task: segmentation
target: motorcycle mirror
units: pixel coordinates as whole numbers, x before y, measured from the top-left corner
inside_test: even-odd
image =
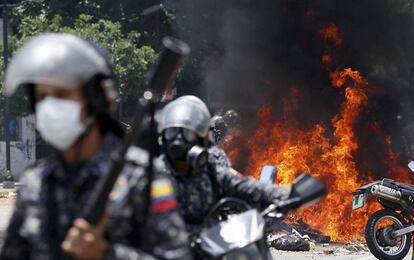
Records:
[[[410,161],[408,165],[409,169],[413,172],[414,172],[414,161]]]
[[[263,165],[262,172],[261,170],[259,181],[260,183],[273,184],[275,181],[277,173],[277,169],[276,166],[269,165],[265,165],[264,167]]]
[[[316,202],[326,194],[326,188],[324,184],[317,179],[308,174],[301,174],[295,181],[291,189],[290,193],[289,198],[293,203],[291,206],[292,208],[299,207]]]

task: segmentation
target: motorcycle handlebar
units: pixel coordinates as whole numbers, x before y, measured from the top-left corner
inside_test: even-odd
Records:
[[[261,212],[261,215],[264,216],[268,215],[273,212],[277,214],[280,214],[280,217],[284,217],[283,216],[287,211],[298,208],[299,207],[303,205],[301,198],[292,198],[277,204],[270,204],[266,209]]]

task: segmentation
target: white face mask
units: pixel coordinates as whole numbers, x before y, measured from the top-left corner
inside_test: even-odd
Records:
[[[41,101],[36,104],[36,125],[39,132],[43,139],[59,150],[66,150],[84,133],[87,127],[86,125],[80,121],[81,106],[78,102],[50,97],[46,97]]]

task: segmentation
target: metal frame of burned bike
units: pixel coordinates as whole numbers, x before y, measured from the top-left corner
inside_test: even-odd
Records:
[[[370,183],[359,188],[353,192],[353,197],[352,210],[356,210],[364,207],[369,196],[374,197],[384,208],[372,214],[367,223],[365,229],[365,237],[368,247],[373,255],[379,259],[401,259],[407,255],[411,246],[412,233],[414,233],[414,185],[397,182],[391,179],[382,179]],[[394,224],[384,227],[380,227],[378,223],[383,220],[390,220]],[[391,248],[396,246],[400,238],[402,242],[395,253],[391,253]],[[414,172],[414,162],[410,162],[409,167]]]

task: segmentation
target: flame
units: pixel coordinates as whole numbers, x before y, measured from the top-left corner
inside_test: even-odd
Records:
[[[327,68],[328,67],[330,67],[332,63],[332,58],[329,54],[325,53],[324,53],[321,58],[322,65]]]
[[[332,42],[333,43],[335,47],[340,47],[340,46],[342,43],[342,37],[341,37],[339,28],[334,24],[328,24],[330,25],[325,25],[320,27],[318,31],[321,36],[323,40]]]
[[[306,129],[300,128],[294,118],[294,113],[300,110],[301,93],[293,86],[289,96],[283,100],[284,113],[281,119],[276,120],[272,114],[272,106],[268,104],[262,106],[258,111],[256,126],[253,134],[248,131],[234,133],[224,147],[233,162],[249,162],[244,168],[244,172],[257,178],[262,167],[267,164],[276,165],[278,169],[277,183],[283,185],[290,185],[298,174],[302,172],[307,172],[323,181],[328,186],[328,193],[324,200],[317,204],[292,214],[289,218],[296,220],[302,218],[306,223],[328,235],[335,241],[349,241],[362,236],[368,217],[371,213],[382,207],[377,203],[370,203],[363,209],[352,212],[351,207],[353,191],[363,185],[374,180],[373,176],[379,176],[368,170],[360,170],[354,157],[359,145],[355,132],[356,126],[363,111],[367,108],[369,83],[358,71],[351,68],[338,68],[332,71],[328,69],[332,61],[331,56],[325,52],[322,56],[322,64],[327,69],[332,87],[340,89],[339,93],[344,93],[344,99],[337,114],[332,117],[329,124],[317,123]],[[400,161],[399,154],[392,150],[392,139],[383,132],[377,123],[368,126],[369,131],[383,137],[387,151],[382,156],[387,168],[387,177],[400,181],[411,182],[409,171],[399,165]],[[318,29],[322,38],[338,46],[343,42],[339,35],[339,30],[335,25],[331,24]],[[244,150],[240,148],[241,143]]]
[[[300,172],[307,172],[325,182],[329,191],[326,197],[321,203],[305,209],[294,215],[293,219],[303,218],[306,223],[328,235],[335,241],[349,241],[362,235],[369,214],[381,207],[376,203],[369,204],[367,210],[351,211],[351,196],[353,191],[373,179],[360,177],[365,175],[360,173],[355,162],[354,153],[359,147],[355,137],[354,126],[364,108],[369,103],[365,88],[369,84],[357,71],[347,68],[332,73],[332,86],[345,88],[344,100],[340,107],[340,112],[331,119],[332,134],[328,131],[328,127],[321,123],[315,125],[309,129],[290,128],[296,123],[284,120],[278,121],[272,119],[272,110],[270,105],[263,105],[257,114],[258,118],[257,128],[252,136],[244,136],[240,133],[233,135],[234,141],[239,138],[246,141],[250,156],[250,162],[244,171],[257,178],[262,166],[266,164],[277,165],[278,171],[277,183],[283,185],[290,185]],[[296,102],[297,96],[297,90],[293,87],[290,97],[284,100],[285,114],[282,118],[287,119],[296,110],[289,105]],[[398,165],[398,156],[390,147],[387,156],[393,165]],[[241,154],[240,149],[230,150],[229,156],[234,162]],[[408,171],[397,166],[400,179],[408,180]],[[390,137],[386,137],[389,147],[391,143]]]
[[[360,84],[363,83],[367,86],[367,81],[363,80],[359,72],[358,71],[354,71],[350,68],[346,68],[345,70],[339,71],[337,70],[330,73],[330,77],[332,86],[336,88],[342,88],[345,83],[347,79],[352,79],[356,84]]]

